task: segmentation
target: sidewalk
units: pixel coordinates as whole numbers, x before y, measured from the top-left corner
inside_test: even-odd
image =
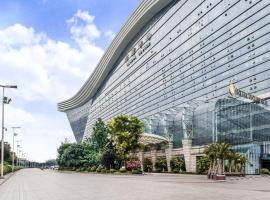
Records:
[[[6,175],[4,175],[4,179],[0,179],[0,188],[2,184],[6,181],[13,175],[14,175],[14,173],[10,173]]]

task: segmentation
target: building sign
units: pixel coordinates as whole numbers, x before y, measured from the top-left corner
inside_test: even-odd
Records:
[[[253,102],[262,104],[267,105],[267,101],[251,94],[245,92],[239,89],[233,84],[231,83],[229,86],[229,92],[232,96],[236,95],[242,97],[253,101]]]
[[[144,39],[140,41],[139,41],[137,46],[131,48],[131,50],[130,50],[125,58],[125,62],[127,65],[128,66],[137,59],[137,56],[139,56],[147,49],[151,46],[151,42],[150,41],[152,37],[152,34],[150,33],[148,33],[145,38],[146,39]]]

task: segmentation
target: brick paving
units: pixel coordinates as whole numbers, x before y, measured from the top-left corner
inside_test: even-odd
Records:
[[[230,178],[224,182],[216,182],[207,180],[205,176],[191,175],[169,175],[153,174],[133,176],[127,175],[108,175],[80,173],[64,172],[60,172],[48,170],[30,169],[25,169],[17,172],[4,183],[0,187],[0,200],[136,200],[180,200],[182,199],[189,200],[193,199],[200,200],[208,199],[229,200],[263,200],[270,199],[270,177],[250,176],[243,178]]]

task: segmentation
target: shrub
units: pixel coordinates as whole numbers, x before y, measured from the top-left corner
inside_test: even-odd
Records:
[[[101,169],[101,173],[107,173],[107,170],[105,169]]]
[[[75,172],[80,172],[80,168],[79,168],[75,170],[77,171]]]
[[[97,169],[96,166],[92,166],[94,167],[91,167],[90,171],[91,169],[91,172],[96,172]]]
[[[185,165],[184,158],[182,157],[174,157],[170,162],[171,167],[173,172],[176,173],[180,172],[185,171]]]
[[[103,166],[98,166],[98,169],[97,167],[96,172],[100,173],[103,168],[101,167]]]
[[[118,170],[113,169],[110,169],[110,173],[114,173]]]
[[[210,164],[209,158],[206,156],[204,156],[200,158],[197,160],[197,173],[200,174],[206,174],[209,168]]]
[[[127,172],[126,168],[120,168],[119,172],[120,171],[122,173],[126,173]]]
[[[260,171],[260,174],[265,175],[266,175],[270,174],[268,169],[264,168],[263,167]]]
[[[86,170],[86,171],[91,172],[91,167],[88,167]]]
[[[12,172],[12,166],[7,164],[5,164],[4,167],[3,173],[6,174]]]
[[[60,166],[59,166],[58,170],[61,170],[59,171],[64,170],[64,167]]]
[[[127,170],[131,170],[129,171],[140,169],[141,168],[141,164],[140,161],[136,160],[129,160],[128,162],[127,160],[126,167],[127,165]]]
[[[144,166],[144,171],[148,172],[152,172],[153,167],[153,163],[152,163],[151,159],[147,158],[145,160],[144,158],[143,168]]]
[[[158,158],[155,164],[156,172],[168,171],[167,170],[167,166],[166,159],[162,157],[160,158]]]
[[[76,168],[74,167],[70,170],[75,171],[76,171]]]
[[[142,174],[142,171],[141,170],[133,169],[132,172],[132,174]]]
[[[82,167],[78,169],[81,171],[81,172],[86,170],[86,168]]]

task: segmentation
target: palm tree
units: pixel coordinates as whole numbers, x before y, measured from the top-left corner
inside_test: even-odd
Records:
[[[231,146],[230,145],[223,142],[224,143],[218,143],[217,146],[217,161],[218,159],[217,168],[217,173],[220,174],[224,174],[224,161],[228,156],[229,155],[231,150],[230,151]]]
[[[231,150],[230,149],[231,146],[229,144],[223,143],[213,143],[209,145],[208,145],[204,152],[208,157],[210,161],[210,166],[208,171],[208,175],[212,174],[211,173],[211,172],[215,174],[224,174],[224,161],[229,155]]]
[[[217,143],[213,143],[209,145],[208,145],[205,150],[204,152],[209,159],[210,162],[208,171],[208,175],[209,175],[215,171],[216,164],[217,158],[217,154],[216,156],[217,150]]]
[[[237,156],[235,151],[231,149],[227,155],[227,159],[229,164],[229,173],[232,173],[232,169],[235,163],[234,161],[236,156]]]
[[[240,166],[240,171],[243,175],[245,172],[245,166],[248,161],[248,158],[244,155],[239,154],[238,158],[238,162]]]

